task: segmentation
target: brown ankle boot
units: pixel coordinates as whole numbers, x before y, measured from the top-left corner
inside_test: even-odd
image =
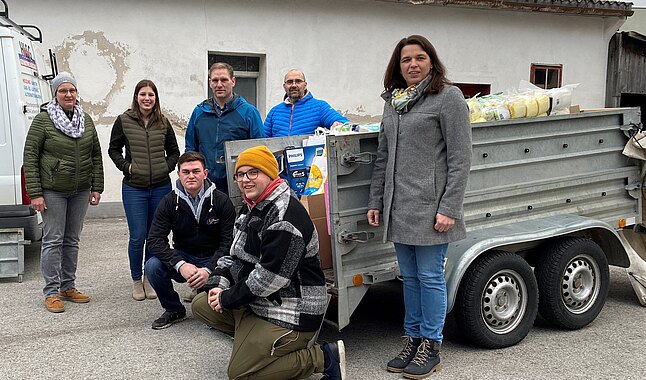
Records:
[[[143,285],[146,299],[156,299],[157,297],[155,290],[153,288],[149,282],[147,277],[144,274],[143,281]]]
[[[62,299],[70,301],[76,303],[87,303],[90,301],[90,297],[87,295],[79,291],[75,288],[73,288],[63,291],[59,291],[59,294]]]
[[[63,312],[65,311],[65,307],[59,296],[50,296],[45,299],[44,303],[46,307],[47,310],[53,313],[58,313]]]
[[[138,280],[134,280],[133,283],[132,298],[137,301],[141,301],[145,299],[146,297],[144,288],[142,280]]]

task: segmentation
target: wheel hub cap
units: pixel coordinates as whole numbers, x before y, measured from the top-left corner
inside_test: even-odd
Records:
[[[499,334],[504,334],[514,329],[521,321],[525,311],[527,301],[526,298],[526,285],[517,272],[510,270],[502,270],[491,277],[486,288],[484,290],[482,300],[482,316],[488,328],[493,332]]]
[[[562,300],[567,308],[573,313],[578,314],[585,312],[592,306],[598,295],[600,285],[598,280],[600,272],[596,262],[586,255],[582,255],[576,257],[567,264],[562,278],[561,289]]]

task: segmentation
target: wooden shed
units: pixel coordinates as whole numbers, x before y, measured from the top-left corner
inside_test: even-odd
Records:
[[[606,98],[606,107],[637,106],[641,108],[641,116],[642,124],[646,125],[646,36],[633,31],[617,32],[611,39],[609,46],[607,75]]]

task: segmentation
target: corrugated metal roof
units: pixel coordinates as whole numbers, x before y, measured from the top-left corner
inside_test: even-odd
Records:
[[[402,3],[412,5],[454,6],[485,9],[495,9],[534,12],[537,12],[585,15],[606,17],[608,16],[627,17],[633,15],[632,3],[619,1],[583,0],[377,0],[380,1]]]

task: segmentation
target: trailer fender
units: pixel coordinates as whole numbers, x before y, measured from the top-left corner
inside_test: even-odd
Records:
[[[516,245],[521,246],[528,243],[540,244],[540,242],[562,236],[585,236],[595,241],[604,251],[608,259],[609,264],[628,268],[633,258],[628,256],[627,249],[632,249],[613,227],[606,223],[596,219],[570,214],[563,214],[503,225],[485,229],[470,231],[465,239],[450,244],[447,253],[445,272],[447,288],[447,314],[453,309],[460,284],[466,272],[473,262],[482,254],[493,249],[511,250],[508,247]],[[642,261],[644,266],[643,271],[634,270],[642,279],[646,279],[646,263]],[[646,288],[642,288],[644,297],[646,295]]]

